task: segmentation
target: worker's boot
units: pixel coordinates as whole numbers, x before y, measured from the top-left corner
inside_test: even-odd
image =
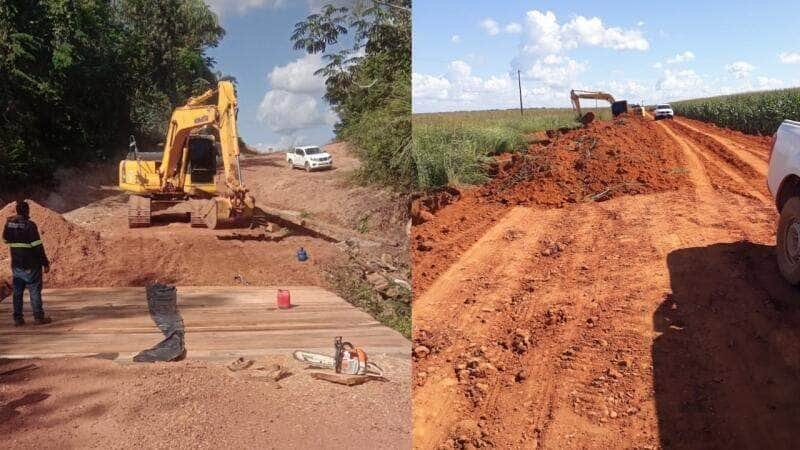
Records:
[[[25,324],[25,322],[23,318],[15,318],[14,321],[14,325],[15,327],[24,326]]]
[[[48,316],[47,316],[40,318],[36,318],[34,321],[34,325],[41,325],[48,324],[52,322],[52,319]]]

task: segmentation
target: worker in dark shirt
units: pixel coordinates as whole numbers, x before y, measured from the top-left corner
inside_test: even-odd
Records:
[[[17,201],[16,206],[17,215],[8,218],[3,233],[3,241],[10,247],[13,282],[13,317],[16,327],[26,324],[23,317],[23,292],[27,285],[34,317],[34,324],[38,325],[50,323],[52,318],[46,316],[43,309],[41,294],[42,288],[42,273],[49,272],[50,264],[47,258],[42,241],[35,223],[30,220],[30,211],[28,203],[24,201]]]

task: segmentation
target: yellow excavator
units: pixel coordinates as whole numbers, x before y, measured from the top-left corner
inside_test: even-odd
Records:
[[[239,160],[240,151],[236,123],[238,109],[235,88],[232,81],[224,79],[218,82],[216,88],[211,89],[199,96],[190,98],[185,105],[177,108],[173,111],[168,127],[163,152],[140,152],[132,135],[129,142],[130,151],[126,159],[119,163],[119,188],[129,193],[128,216],[129,227],[150,227],[153,213],[187,202],[191,204],[190,219],[191,226],[213,228],[235,225],[250,225],[255,207],[255,201],[244,185]],[[216,176],[217,154],[221,154],[224,177],[224,192],[218,192]]]
[[[608,93],[597,91],[592,91],[574,90],[574,89],[570,91],[570,96],[573,106],[577,113],[582,123],[586,125],[594,120],[594,114],[590,112],[584,115],[581,111],[580,99],[587,99],[604,100],[611,104],[612,114],[615,116],[627,112],[627,101],[616,101],[614,97]]]

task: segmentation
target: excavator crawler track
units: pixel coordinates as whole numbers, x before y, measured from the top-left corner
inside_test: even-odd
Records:
[[[151,198],[136,195],[132,195],[129,197],[128,208],[128,222],[129,228],[149,227],[151,224]]]

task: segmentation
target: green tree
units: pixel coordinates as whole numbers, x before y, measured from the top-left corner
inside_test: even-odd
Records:
[[[124,146],[127,133],[141,133],[154,140],[160,139],[172,108],[214,83],[213,62],[205,53],[207,48],[217,45],[224,34],[216,17],[201,0],[7,0],[0,3],[0,153],[0,190],[19,190],[29,184],[49,180],[57,167],[115,155],[115,150]]]

